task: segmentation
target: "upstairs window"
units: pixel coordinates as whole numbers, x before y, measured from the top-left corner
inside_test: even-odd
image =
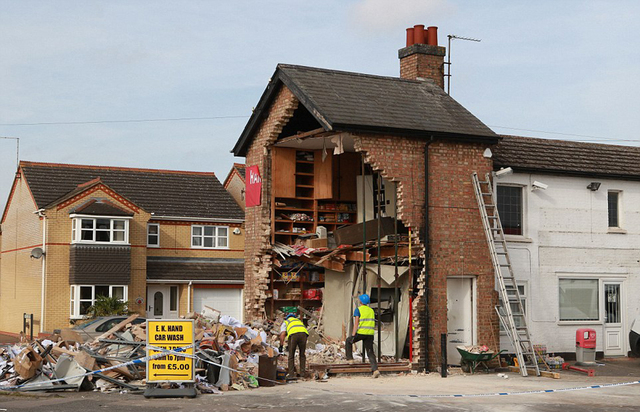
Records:
[[[147,227],[147,246],[150,247],[159,247],[159,224],[148,224]]]
[[[621,193],[618,191],[608,191],[608,228],[620,228],[620,198]]]
[[[515,186],[497,185],[497,205],[498,211],[505,235],[523,235],[523,188],[519,186]]]
[[[218,248],[228,248],[228,235],[229,231],[227,226],[215,226],[193,225],[192,230],[191,242],[192,248],[205,248],[209,249]]]
[[[129,241],[129,220],[120,218],[98,217],[72,217],[72,243],[104,243],[127,244]]]

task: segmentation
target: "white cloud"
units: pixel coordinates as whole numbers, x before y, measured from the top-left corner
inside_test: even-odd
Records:
[[[379,33],[384,35],[419,24],[432,25],[437,25],[438,21],[455,13],[456,8],[450,0],[360,0],[352,6],[349,12],[349,18],[360,31]]]

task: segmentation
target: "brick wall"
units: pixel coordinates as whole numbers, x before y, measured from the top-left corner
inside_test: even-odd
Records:
[[[245,285],[244,289],[245,313],[245,320],[261,318],[265,316],[265,302],[272,262],[270,253],[271,247],[270,238],[271,234],[270,219],[271,179],[270,148],[298,106],[298,102],[295,97],[287,88],[283,86],[273,101],[266,117],[257,132],[247,153],[246,160],[247,167],[257,165],[262,178],[262,205],[255,207],[249,207],[245,209]]]
[[[494,291],[493,271],[471,182],[471,174],[475,171],[483,175],[491,170],[491,161],[482,156],[486,146],[463,143],[434,141],[429,147],[429,261],[428,290],[424,270],[413,275],[417,278],[417,297],[414,301],[412,311],[414,330],[413,351],[414,367],[419,368],[423,366],[428,344],[429,367],[433,368],[439,364],[440,334],[447,332],[447,277],[465,275],[475,277],[477,290],[477,341],[495,348],[499,334],[493,308],[497,302],[497,296]],[[424,258],[424,246],[421,242],[424,224],[424,159],[425,141],[389,136],[359,135],[354,142],[356,150],[365,153],[365,161],[386,178],[398,184],[398,218],[407,226],[412,228],[414,252],[417,257]],[[427,301],[430,309],[428,315],[428,342],[424,342],[423,336]]]
[[[236,171],[234,169],[233,175],[225,188],[231,195],[239,206],[244,210],[245,208],[245,202],[244,195],[245,183]]]
[[[0,274],[0,330],[16,333],[22,331],[23,321],[23,313],[34,313],[34,334],[40,330],[40,311],[41,281],[42,259],[30,259],[30,253],[33,248],[42,246],[42,226],[39,217],[33,213],[37,208],[24,178],[18,178],[11,199],[2,227],[2,256]]]
[[[477,342],[497,349],[499,334],[497,319],[494,308],[497,303],[497,294],[494,290],[494,275],[471,179],[471,175],[475,170],[481,177],[492,170],[491,160],[483,157],[486,145],[436,141],[429,146],[429,201],[430,249],[428,290],[429,312],[429,364],[433,367],[439,363],[440,345],[440,333],[447,333],[447,277],[464,275],[476,278]]]

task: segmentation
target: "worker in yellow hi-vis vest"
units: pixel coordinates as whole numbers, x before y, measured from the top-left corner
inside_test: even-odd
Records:
[[[295,357],[296,349],[299,349],[300,371],[299,370],[300,376],[305,377],[306,373],[306,355],[305,355],[308,332],[302,321],[297,318],[292,314],[288,314],[284,322],[282,323],[280,337],[280,351],[282,351],[285,337],[286,336],[288,343],[288,378],[295,378]]]
[[[363,341],[364,348],[369,359],[374,379],[380,376],[373,347],[375,328],[375,311],[367,305],[371,302],[368,294],[362,294],[359,298],[361,305],[354,312],[354,322],[352,335],[347,338],[345,342],[345,350],[347,359],[353,360],[353,344],[359,341]]]

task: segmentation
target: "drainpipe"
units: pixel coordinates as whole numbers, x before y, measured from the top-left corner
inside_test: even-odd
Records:
[[[425,217],[424,236],[423,243],[425,251],[425,261],[424,265],[425,269],[425,291],[424,295],[425,299],[425,307],[423,333],[423,339],[425,347],[424,370],[428,370],[428,357],[429,347],[428,343],[429,335],[428,331],[429,325],[429,307],[428,294],[429,268],[429,150],[429,146],[433,141],[433,137],[432,135],[425,145],[424,158],[425,184]]]
[[[193,282],[194,281],[189,281],[188,286],[188,296],[187,310],[187,314],[191,312],[191,290]]]
[[[42,249],[43,251],[41,269],[41,302],[40,325],[40,333],[44,333],[45,299],[45,291],[46,285],[45,281],[46,267],[46,223],[47,225],[46,217],[44,209],[40,209],[35,212],[42,219],[43,225]]]

